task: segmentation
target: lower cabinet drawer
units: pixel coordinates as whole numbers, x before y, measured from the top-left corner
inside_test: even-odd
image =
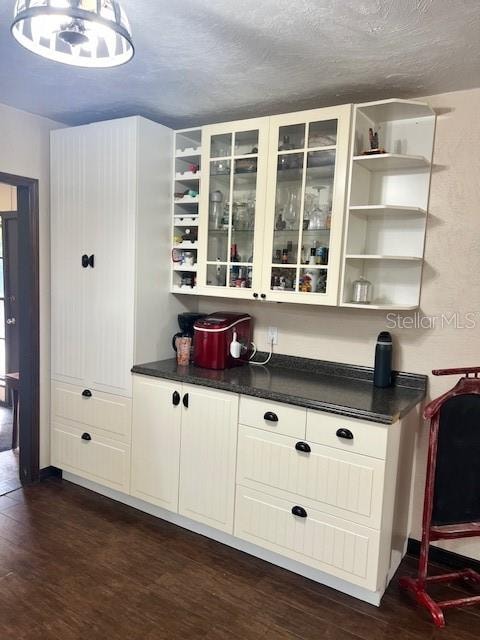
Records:
[[[380,529],[382,513],[384,478],[384,462],[378,459],[339,450],[310,442],[240,426],[239,431],[237,469],[237,483],[289,500],[306,499],[324,512],[366,526]]]
[[[61,469],[125,493],[129,493],[130,475],[130,449],[128,445],[104,438],[91,431],[84,431],[60,424],[53,423],[51,436],[52,464]]]
[[[52,380],[52,420],[60,419],[62,422],[66,420],[100,430],[105,437],[130,443],[131,435],[132,403],[130,398],[108,394]]]
[[[385,460],[386,458],[388,433],[392,426],[350,418],[345,418],[340,415],[331,414],[323,412],[308,410],[306,434],[307,440],[328,446]]]
[[[266,430],[273,433],[277,433],[294,437],[301,438],[305,438],[306,418],[306,409],[272,401],[245,396],[240,396],[239,423],[242,424]]]
[[[269,550],[373,591],[377,590],[377,579],[379,560],[379,532],[333,517],[300,504],[291,502],[237,485],[235,528],[236,536]]]

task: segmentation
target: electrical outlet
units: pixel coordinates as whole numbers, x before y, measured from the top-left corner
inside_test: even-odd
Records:
[[[276,327],[268,327],[267,334],[267,340],[268,344],[273,345],[277,345],[278,341],[278,328]]]

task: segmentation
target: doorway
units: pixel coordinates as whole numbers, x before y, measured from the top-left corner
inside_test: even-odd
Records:
[[[38,253],[38,181],[0,172],[0,496],[39,478],[39,308]]]

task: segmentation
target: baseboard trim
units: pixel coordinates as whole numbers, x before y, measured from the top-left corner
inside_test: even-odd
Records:
[[[454,569],[464,569],[467,567],[472,569],[480,573],[480,561],[460,554],[431,545],[430,544],[429,555],[429,560],[441,564]],[[410,538],[408,540],[407,554],[418,558],[420,554],[420,541]]]
[[[54,477],[61,478],[62,476],[62,470],[54,466],[50,466],[40,469],[39,476],[39,480],[41,481]]]

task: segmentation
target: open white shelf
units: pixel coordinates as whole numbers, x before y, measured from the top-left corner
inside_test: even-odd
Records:
[[[174,227],[194,227],[198,226],[198,214],[190,215],[174,215]]]
[[[353,156],[354,163],[370,171],[387,171],[426,168],[430,167],[430,163],[424,156],[384,153],[385,154],[365,155]]]
[[[201,148],[200,146],[198,147],[189,147],[182,149],[177,149],[176,154],[176,158],[183,158],[181,159],[190,158],[198,158],[201,154]]]
[[[412,261],[421,261],[422,257],[411,256],[395,255],[386,255],[364,254],[347,254],[345,259],[350,259],[373,260],[389,260]]]
[[[190,250],[197,250],[198,248],[198,242],[196,241],[194,242],[186,241],[181,243],[175,244],[173,246],[174,249],[187,251]]]
[[[413,310],[417,308],[418,304],[406,305],[384,304],[362,304],[350,302],[345,302],[340,305],[346,307],[361,309],[375,310],[390,311],[400,311]]]
[[[409,119],[416,119],[435,115],[433,109],[426,103],[408,100],[396,99],[391,99],[380,102],[363,103],[357,109],[368,118],[374,122],[381,123],[389,121],[397,121]]]
[[[187,205],[194,204],[198,204],[199,202],[199,196],[193,197],[189,196],[185,196],[181,198],[175,198],[174,203],[177,204],[184,205],[189,204]]]
[[[174,263],[173,267],[173,271],[178,272],[190,272],[195,273],[197,270],[197,265],[190,266],[184,265],[180,265],[176,263]]]
[[[178,285],[172,285],[170,291],[173,293],[180,294],[197,295],[198,291],[196,286],[192,287],[186,285],[182,286]]]
[[[198,240],[177,242],[184,234],[185,229],[199,226],[199,216],[198,209],[200,200],[201,176],[202,128],[195,128],[175,131],[172,189],[172,193],[182,193],[190,188],[199,194],[194,197],[187,195],[180,198],[173,198],[172,209],[172,250],[184,252],[192,251],[194,257],[198,255]],[[197,264],[190,266],[172,262],[171,271],[171,284],[170,289],[172,293],[196,295],[197,289],[187,284],[181,284],[182,281],[194,280],[187,275],[197,273]]]
[[[435,113],[428,104],[409,100],[392,99],[355,105],[351,154],[351,167],[349,187],[349,203],[347,212],[342,279],[341,305],[346,307],[382,310],[412,310],[419,306],[420,296],[435,122]],[[363,305],[352,302],[354,282],[362,276],[372,284],[371,304]],[[378,134],[378,146],[387,153],[364,154],[370,148],[369,129]]]
[[[179,182],[192,181],[199,181],[201,176],[201,172],[197,171],[196,173],[190,171],[187,171],[183,172],[176,172],[175,176],[175,180]]]
[[[360,205],[350,206],[350,213],[365,216],[422,216],[427,214],[426,210],[420,207],[380,204],[382,205]]]

